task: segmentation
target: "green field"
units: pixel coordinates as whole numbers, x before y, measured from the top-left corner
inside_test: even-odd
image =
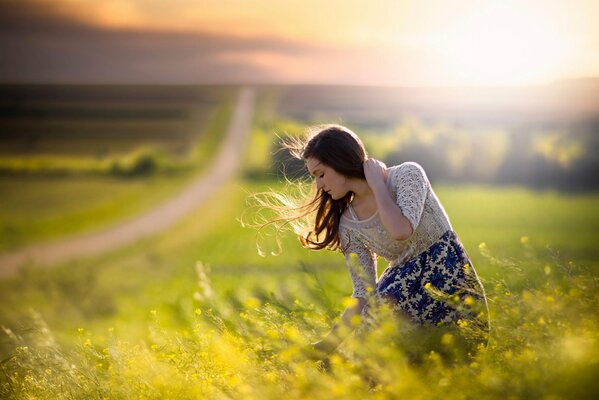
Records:
[[[208,166],[225,132],[231,113],[235,90],[223,88],[187,88],[66,86],[56,93],[44,86],[20,90],[19,106],[10,106],[11,91],[5,88],[0,97],[0,232],[0,252],[110,226],[126,218],[143,212],[174,194]],[[164,112],[164,108],[177,110],[174,115]]]
[[[291,389],[291,398],[320,398],[320,391],[330,386],[349,396],[350,392],[336,383],[351,378],[351,392],[358,398],[368,391],[367,375],[383,373],[379,396],[407,395],[417,388],[428,398],[449,389],[424,383],[431,379],[451,379],[455,395],[462,384],[466,393],[501,398],[504,385],[517,398],[549,394],[562,398],[585,391],[597,363],[596,289],[597,249],[589,235],[596,234],[598,196],[566,196],[509,189],[439,187],[437,191],[462,238],[487,289],[495,329],[491,347],[466,363],[447,364],[426,352],[424,365],[405,365],[405,354],[393,347],[387,354],[371,347],[372,354],[363,354],[363,348],[350,341],[334,361],[333,372],[325,373],[297,352],[309,342],[317,340],[343,308],[344,300],[351,292],[351,283],[341,255],[331,252],[310,253],[301,249],[292,234],[285,235],[282,256],[261,258],[255,251],[254,230],[242,228],[236,220],[245,206],[245,192],[262,190],[264,185],[244,181],[229,186],[215,199],[167,233],[98,259],[77,261],[51,270],[23,270],[19,276],[1,282],[3,324],[20,338],[3,341],[3,357],[17,356],[3,365],[8,374],[18,373],[10,382],[23,385],[13,393],[46,395],[67,386],[76,396],[91,397],[111,396],[174,397],[218,396],[223,391],[234,397],[275,397]],[[32,307],[47,325],[49,332],[28,315]],[[564,236],[564,220],[579,228]],[[72,374],[64,370],[62,362],[76,365]],[[555,260],[545,245],[561,252]],[[392,376],[411,376],[395,384]],[[204,276],[195,269],[199,261],[204,267]],[[379,336],[376,348],[387,348]],[[564,374],[570,381],[553,381]],[[297,380],[297,374],[306,374],[305,380]],[[547,219],[547,215],[559,215],[560,219]],[[561,367],[552,366],[556,356]],[[478,248],[485,241],[488,250]],[[473,208],[472,202],[486,205]]]
[[[301,122],[272,120],[268,113],[270,97],[259,97],[257,118],[242,177],[224,187],[214,198],[164,233],[102,256],[74,261],[48,269],[24,268],[16,276],[0,280],[0,324],[5,329],[0,344],[0,393],[3,398],[203,398],[218,399],[443,398],[544,399],[595,398],[599,393],[596,377],[599,370],[598,272],[599,268],[599,194],[531,190],[522,187],[437,183],[433,185],[461,238],[487,291],[492,325],[490,343],[466,356],[458,338],[472,329],[465,325],[453,332],[414,328],[382,312],[381,326],[363,337],[351,337],[325,363],[312,360],[306,346],[324,335],[348,303],[352,283],[341,253],[326,251],[312,252],[302,249],[292,233],[283,234],[282,255],[261,257],[256,252],[256,230],[241,226],[239,218],[249,218],[247,194],[283,187],[266,161],[274,132],[297,129]],[[14,199],[4,217],[26,233],[33,230],[24,214],[62,226],[71,214],[75,220],[98,219],[89,202],[106,189],[101,182],[68,180],[60,183],[42,181],[39,187],[55,185],[55,208],[35,211],[36,192],[15,188],[23,202]],[[146,188],[161,197],[163,177],[157,176],[150,181],[121,183],[109,182],[117,199],[139,196]],[[267,252],[277,247],[272,236],[261,243]],[[63,200],[71,189],[79,193],[69,202]],[[379,275],[387,265],[379,259]]]
[[[94,176],[139,177],[157,172],[172,173],[192,169],[207,160],[223,131],[223,124],[227,121],[237,87],[181,86],[68,85],[0,85],[0,176]]]
[[[0,157],[43,155],[56,155],[101,158],[129,152],[141,145],[154,147],[174,156],[184,156],[194,145],[206,125],[224,101],[235,93],[235,88],[200,86],[178,86],[76,85],[0,85]]]
[[[8,177],[0,178],[0,192],[4,195],[0,199],[0,220],[2,224],[0,235],[0,251],[6,251],[27,245],[107,227],[128,216],[135,215],[166,199],[181,189],[190,178],[189,174],[174,177],[156,177],[132,180],[123,180],[112,178],[88,178],[76,177],[65,179],[51,179],[35,177],[23,178],[14,178]]]

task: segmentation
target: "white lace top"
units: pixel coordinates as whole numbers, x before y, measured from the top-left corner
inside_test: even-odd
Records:
[[[387,179],[387,187],[403,214],[411,223],[414,233],[406,240],[396,240],[392,238],[383,225],[377,212],[367,219],[358,220],[354,213],[352,218],[342,214],[339,229],[340,244],[348,265],[353,285],[353,292],[352,297],[365,297],[370,288],[374,288],[377,281],[376,256],[380,255],[390,262],[390,266],[399,265],[411,259],[426,250],[448,230],[452,229],[448,216],[434,192],[423,168],[415,162],[407,162],[391,167]]]

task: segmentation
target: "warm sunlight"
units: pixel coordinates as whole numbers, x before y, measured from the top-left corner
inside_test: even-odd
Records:
[[[57,81],[219,83],[251,82],[255,83],[334,84],[431,87],[473,85],[491,86],[545,84],[556,81],[599,76],[599,29],[593,18],[599,13],[599,2],[595,0],[404,0],[332,0],[325,2],[314,0],[275,2],[267,0],[224,1],[220,0],[174,0],[167,2],[135,0],[0,0],[0,25],[4,31],[5,47],[13,51],[0,67],[0,81]],[[41,54],[52,54],[53,68],[37,68]]]
[[[487,4],[464,15],[449,28],[445,36],[439,39],[436,47],[444,55],[448,72],[468,84],[486,84],[497,85],[506,84],[537,83],[562,74],[568,57],[573,51],[574,44],[556,29],[548,15],[540,13],[538,8],[534,10],[522,4],[517,7],[504,3]]]

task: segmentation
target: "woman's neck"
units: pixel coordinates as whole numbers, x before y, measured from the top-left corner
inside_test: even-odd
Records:
[[[369,200],[369,199],[373,198],[374,194],[372,190],[368,184],[366,180],[356,179],[352,184],[351,190],[354,194],[352,202],[358,203],[362,203]]]

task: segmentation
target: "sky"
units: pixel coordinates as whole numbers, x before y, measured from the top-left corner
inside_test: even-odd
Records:
[[[223,0],[0,0],[0,82],[153,83],[288,83],[414,86],[475,86],[536,85],[560,80],[599,77],[599,0],[404,0],[386,1],[364,0],[241,1]]]

